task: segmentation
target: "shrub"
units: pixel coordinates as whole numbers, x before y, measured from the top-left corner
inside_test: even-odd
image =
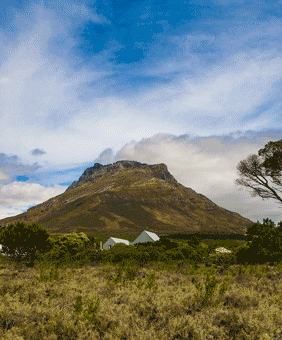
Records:
[[[228,267],[237,263],[237,258],[236,254],[232,253],[225,253],[221,254],[215,254],[209,257],[211,263],[216,265],[219,266],[223,266]]]
[[[31,224],[27,224],[23,222],[16,222],[15,224],[11,224],[1,231],[0,236],[0,242],[3,246],[3,252],[6,253],[19,262],[24,257],[25,252],[28,258],[32,264],[35,258],[35,254],[37,250],[42,252],[47,251],[50,246],[50,236],[46,229],[40,225],[35,223]]]
[[[253,236],[253,240],[246,243],[240,246],[236,250],[237,262],[242,264],[245,263],[253,264],[257,263],[262,264],[266,262],[274,262],[279,261],[282,257],[282,222],[279,223],[277,228],[272,221],[267,218],[263,220],[263,225],[258,222],[248,228],[247,234]]]
[[[58,247],[54,247],[52,250],[47,253],[43,254],[39,252],[36,252],[35,264],[44,263],[49,263],[56,264],[57,266],[70,264],[72,262],[72,258],[71,255],[67,252],[65,252],[65,249],[62,249]]]
[[[59,280],[60,279],[59,275],[58,268],[54,266],[52,266],[49,273],[46,273],[46,269],[44,265],[42,266],[41,264],[40,269],[40,278],[37,280],[40,282],[46,282],[55,280]]]
[[[73,256],[72,255],[72,260],[73,262],[77,262],[82,265],[83,265],[90,262],[97,261],[98,256],[97,255],[96,251],[92,249],[84,249],[84,250],[80,252]]]
[[[64,251],[66,253],[70,253],[68,254],[74,255],[86,248],[85,247],[85,243],[86,245],[89,241],[88,237],[83,233],[82,232],[78,234],[77,233],[65,234],[52,241],[53,245],[53,247],[57,247]]]
[[[76,296],[76,301],[73,307],[74,307],[74,308],[76,315],[82,314],[81,313],[83,309],[83,307],[82,296],[80,295],[81,296]]]
[[[150,242],[148,242],[148,246],[152,245],[154,247],[160,247],[166,249],[164,250],[175,249],[179,246],[178,245],[176,242],[171,241],[168,237],[162,236],[161,235],[160,240],[157,241],[152,243]]]
[[[202,260],[204,256],[202,249],[198,247],[192,247],[192,246],[188,244],[184,244],[180,246],[179,249],[183,255],[183,257],[193,263],[197,263],[202,262]]]
[[[106,251],[103,251],[103,259],[109,261],[107,262],[115,263],[119,263],[125,260],[132,260],[136,258],[138,252],[137,251],[134,246],[129,245],[129,246],[122,243],[119,243],[115,245],[110,249]]]

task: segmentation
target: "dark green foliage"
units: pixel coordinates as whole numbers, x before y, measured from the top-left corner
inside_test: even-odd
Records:
[[[221,254],[217,254],[213,256],[209,259],[211,263],[216,265],[219,266],[230,267],[228,266],[235,265],[237,262],[237,258],[236,254],[232,253],[226,253]]]
[[[248,228],[248,234],[253,237],[252,241],[247,242],[237,248],[236,252],[237,262],[241,264],[253,264],[257,263],[262,264],[266,262],[278,262],[282,257],[282,239],[281,226],[282,222],[279,223],[277,228],[275,225],[269,218],[263,220],[263,224],[258,222]]]
[[[181,260],[185,259],[185,257],[182,252],[181,250],[177,249],[169,249],[171,250],[167,250],[165,253],[170,259],[175,261],[176,260]]]
[[[262,162],[262,166],[266,168],[270,174],[274,177],[278,175],[279,176],[281,170],[282,152],[282,140],[279,141],[274,142],[270,142],[265,145],[265,148],[259,150],[258,154],[259,156],[263,156],[265,159],[263,163]]]
[[[24,257],[24,253],[27,253],[27,256],[31,263],[34,261],[36,251],[45,252],[50,248],[49,234],[45,228],[40,225],[34,223],[29,225],[23,222],[16,222],[15,224],[11,224],[1,231],[0,238],[0,242],[3,246],[3,252],[6,253],[18,261],[19,261]]]
[[[237,259],[239,263],[245,263],[245,262],[253,264],[256,263],[274,262],[279,261],[282,257],[282,222],[278,222],[278,227],[275,227],[275,223],[268,219],[263,219],[263,225],[258,222],[248,228],[248,234],[253,237],[252,241],[248,242],[243,246],[241,246],[237,252]]]
[[[57,266],[61,266],[69,264],[73,262],[70,254],[65,252],[65,250],[61,249],[56,247],[47,253],[43,254],[36,252],[36,253],[35,263],[45,262],[46,263],[52,263],[56,265]]]
[[[189,246],[184,247],[186,248],[181,248],[180,250],[183,255],[184,258],[188,260],[189,260],[190,263],[197,263],[202,262],[202,259],[204,255],[202,252],[202,249],[198,249],[198,248],[187,245]]]
[[[168,237],[162,236],[161,236],[159,241],[158,241],[151,243],[154,247],[164,247],[166,250],[171,249],[176,249],[178,246],[176,242],[171,241]]]
[[[259,221],[251,226],[247,228],[247,235],[254,236],[259,236],[264,237],[270,233],[271,232],[276,230],[275,223],[269,219],[267,218],[265,219],[263,219],[263,223],[262,225]]]
[[[82,296],[76,296],[76,301],[73,307],[74,307],[75,312],[76,314],[80,314],[82,312],[83,308]]]
[[[193,235],[189,238],[188,243],[189,244],[193,246],[198,246],[202,240],[201,239],[200,237],[195,234]]]
[[[81,252],[73,256],[72,257],[72,261],[75,262],[79,263],[81,265],[85,265],[86,263],[93,262],[97,261],[97,253],[92,249],[86,249]]]
[[[94,247],[94,243],[96,243],[97,250],[99,246],[101,240],[97,238],[95,234],[86,234],[89,240],[90,241],[85,244],[86,249],[88,247]]]
[[[115,245],[110,249],[102,252],[101,257],[102,255],[103,260],[108,262],[109,261],[113,263],[118,263],[123,261],[124,260],[130,260],[135,259],[138,253],[134,246],[130,246],[120,243]]]

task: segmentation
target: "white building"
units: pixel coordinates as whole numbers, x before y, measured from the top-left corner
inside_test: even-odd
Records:
[[[114,245],[118,243],[123,243],[127,245],[133,245],[138,243],[153,242],[157,241],[160,239],[155,233],[146,231],[144,231],[132,242],[130,242],[127,240],[116,238],[111,237],[107,240],[103,246],[103,249],[108,249],[112,247]]]
[[[133,245],[137,243],[154,242],[160,240],[160,239],[155,233],[147,231],[144,230],[134,241],[129,244]]]
[[[104,249],[108,249],[115,245],[115,244],[119,243],[123,243],[127,245],[130,245],[130,242],[127,240],[111,237],[104,243],[103,248]]]

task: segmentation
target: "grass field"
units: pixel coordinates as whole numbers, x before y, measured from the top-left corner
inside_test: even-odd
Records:
[[[282,263],[271,267],[264,265],[233,265],[226,269],[215,266],[197,265],[193,266],[185,262],[158,263],[152,262],[142,267],[136,267],[132,262],[122,265],[89,263],[81,268],[69,265],[61,268],[39,264],[29,268],[22,264],[15,263],[0,254],[0,338],[4,340],[19,340],[120,339],[160,339],[164,340],[181,339],[282,339],[282,281]]]

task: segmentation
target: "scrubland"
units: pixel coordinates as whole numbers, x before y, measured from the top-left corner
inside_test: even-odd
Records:
[[[282,339],[282,263],[277,263],[273,266],[264,265],[241,265],[235,264],[222,266],[214,263],[211,256],[202,263],[192,264],[187,260],[174,260],[150,261],[142,265],[138,264],[131,259],[117,263],[100,263],[96,261],[84,261],[84,263],[70,263],[59,266],[46,262],[38,262],[32,267],[14,261],[0,254],[0,338],[4,340],[17,340],[122,339],[159,339],[163,340],[184,339],[243,339],[247,340]]]

